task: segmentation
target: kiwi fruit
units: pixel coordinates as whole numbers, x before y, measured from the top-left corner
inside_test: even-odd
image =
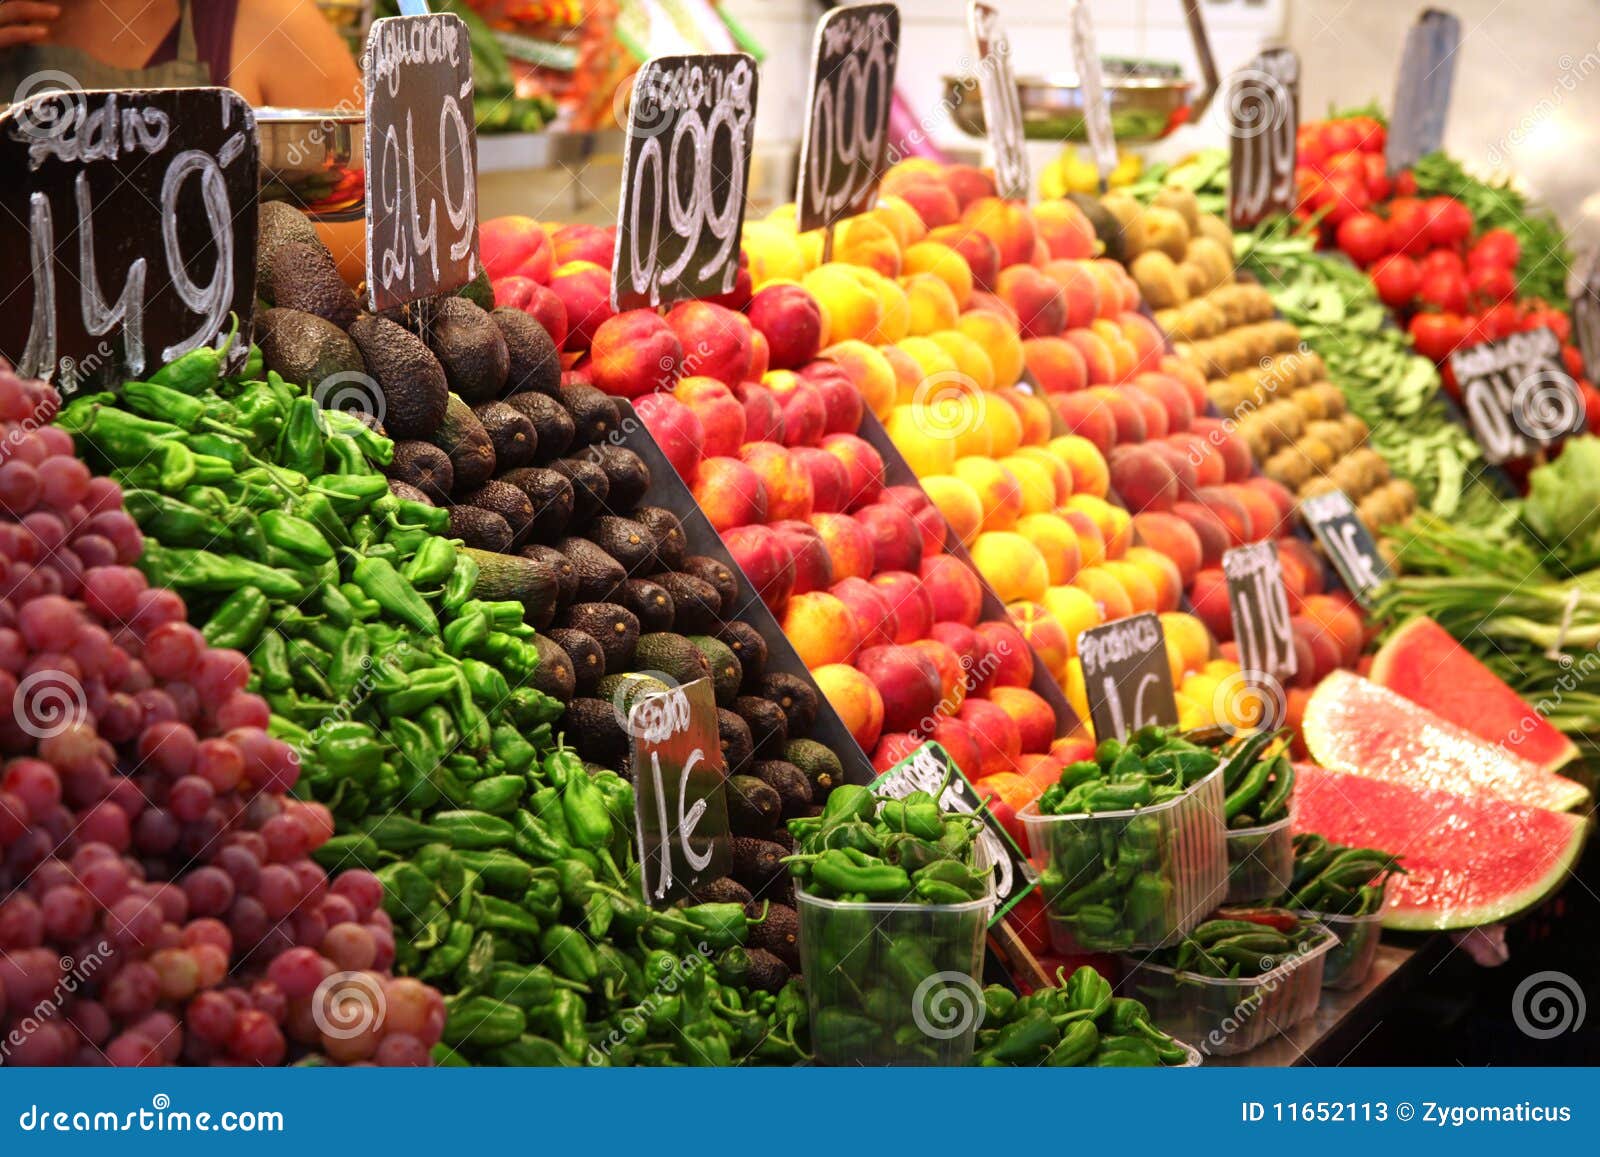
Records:
[[[709,556],[698,555],[685,558],[680,566],[674,568],[710,584],[717,593],[719,614],[726,613],[737,604],[739,588],[738,578],[730,567]]]
[[[599,681],[606,673],[604,652],[596,639],[585,631],[571,628],[551,628],[549,637],[568,658],[576,693],[591,694]]]

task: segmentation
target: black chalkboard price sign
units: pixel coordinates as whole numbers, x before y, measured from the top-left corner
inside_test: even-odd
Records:
[[[1368,605],[1373,591],[1390,577],[1389,568],[1378,552],[1372,536],[1357,514],[1347,495],[1342,490],[1333,490],[1301,501],[1300,512],[1307,525],[1330,559],[1345,585],[1362,605]]]
[[[1222,562],[1241,669],[1257,681],[1276,681],[1282,688],[1297,673],[1297,661],[1290,624],[1290,611],[1276,544],[1269,540],[1227,550],[1223,555]]]
[[[1078,654],[1082,665],[1091,719],[1097,739],[1123,738],[1131,732],[1150,725],[1175,726],[1179,720],[1163,628],[1157,614],[1146,612],[1084,631],[1078,639]]]
[[[246,324],[229,357],[240,362],[248,346],[248,321],[254,299],[258,146],[253,111],[239,95],[222,87],[166,90],[54,91],[37,94],[0,112],[0,282],[8,293],[0,313],[0,353],[25,375],[52,380],[65,392],[142,377],[194,349],[223,340],[237,318]]]
[[[802,232],[825,227],[869,209],[877,191],[886,145],[899,45],[900,15],[896,4],[884,3],[835,8],[825,15],[817,27],[807,104],[808,114],[802,137],[796,198],[798,227]]]
[[[1582,396],[1563,363],[1560,340],[1551,329],[1540,328],[1458,350],[1450,356],[1450,366],[1460,391],[1460,404],[1488,461],[1496,464],[1527,456],[1587,428]]]
[[[1289,49],[1278,48],[1265,51],[1232,76],[1226,109],[1230,151],[1229,220],[1234,231],[1248,231],[1266,217],[1286,215],[1294,209],[1298,199],[1295,175],[1297,128],[1298,57]]]
[[[1421,157],[1441,148],[1450,101],[1461,34],[1459,18],[1441,9],[1425,9],[1406,36],[1387,133],[1385,153],[1387,167],[1391,175],[1411,166]]]
[[[1117,163],[1116,145],[1105,82],[1103,65],[1098,52],[1089,5],[1082,0],[1073,0],[1069,16],[1072,31],[1073,51],[1084,113],[1086,131],[1103,191]]]
[[[634,77],[624,155],[619,215],[611,283],[611,305],[618,310],[655,306],[686,299],[716,296],[731,291],[736,277],[749,167],[752,153],[758,81],[754,60],[745,54],[654,57],[645,63]]]
[[[1030,174],[1026,151],[1020,100],[1011,61],[1011,48],[996,9],[980,0],[970,0],[968,11],[969,31],[978,60],[979,85],[988,140],[993,153],[996,184],[1000,197],[1026,201],[1029,192]]]
[[[1590,255],[1584,264],[1582,276],[1571,293],[1573,337],[1581,353],[1586,376],[1592,383],[1600,379],[1600,251]]]
[[[652,904],[667,904],[690,895],[695,884],[726,875],[730,862],[725,784],[726,772],[719,742],[715,698],[709,681],[704,679],[640,698],[629,704],[626,728],[631,740],[639,858],[645,899]]]
[[[372,22],[363,56],[366,106],[367,220],[366,252],[371,308],[381,310],[458,289],[478,275],[477,163],[471,50],[466,25],[454,14],[389,17]]]

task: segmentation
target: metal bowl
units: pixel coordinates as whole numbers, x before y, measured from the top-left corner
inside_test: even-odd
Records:
[[[361,220],[365,209],[364,113],[339,109],[317,110],[261,107],[255,113],[260,142],[260,199],[286,201],[314,220],[332,222]]]
[[[1120,143],[1150,142],[1163,138],[1189,119],[1192,83],[1177,77],[1137,74],[1132,69],[1126,75],[1106,75],[1105,86],[1115,138]],[[1087,141],[1082,92],[1075,72],[1016,78],[1025,137],[1032,140]],[[945,76],[945,94],[955,125],[970,137],[986,136],[985,121],[974,78]]]

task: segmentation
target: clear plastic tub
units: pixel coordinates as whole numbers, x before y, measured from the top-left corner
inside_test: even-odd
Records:
[[[1308,912],[1304,913],[1324,925],[1338,940],[1326,958],[1322,985],[1325,989],[1338,990],[1359,987],[1367,977],[1375,960],[1381,937],[1382,907],[1378,911],[1359,916],[1337,915]]]
[[[1127,993],[1147,1004],[1154,1024],[1182,1040],[1192,1043],[1203,1055],[1222,1056],[1246,1052],[1314,1014],[1323,984],[1325,959],[1339,940],[1324,927],[1305,950],[1262,976],[1232,980],[1209,977],[1134,958],[1124,960]]]
[[[981,979],[987,926],[994,904],[992,878],[989,896],[960,904],[848,903],[817,897],[796,886],[802,968],[806,981],[812,1042],[817,1062],[826,1065],[962,1066],[970,1063],[983,1010]],[[979,867],[988,861],[980,844]]]
[[[1223,771],[1220,766],[1175,800],[1135,810],[1059,816],[1041,814],[1034,800],[1019,813],[1027,831],[1032,859],[1044,870],[1059,876],[1059,883],[1047,876],[1044,894],[1054,948],[1063,955],[1157,948],[1177,941],[1223,901],[1227,888],[1226,830],[1223,819]],[[1109,884],[1120,867],[1125,878]]]
[[[1292,881],[1294,858],[1290,817],[1286,817],[1276,823],[1251,828],[1231,829],[1227,832],[1228,882],[1226,901],[1230,903],[1262,901],[1275,899],[1287,891]]]

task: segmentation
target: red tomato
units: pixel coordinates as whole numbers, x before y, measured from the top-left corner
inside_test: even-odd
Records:
[[[1364,164],[1365,178],[1369,193],[1375,203],[1387,200],[1392,193],[1393,183],[1387,174],[1385,158],[1380,150],[1376,152],[1368,152],[1364,154]]]
[[[1514,305],[1507,301],[1502,300],[1486,309],[1481,316],[1478,324],[1486,340],[1497,340],[1515,333],[1521,328],[1521,320]]]
[[[1423,271],[1418,291],[1418,295],[1422,301],[1448,313],[1461,313],[1466,310],[1468,299],[1468,286],[1465,276],[1459,272],[1436,268]]]
[[[1323,130],[1323,139],[1325,147],[1330,154],[1342,153],[1357,149],[1361,142],[1362,134],[1359,128],[1350,120],[1333,120],[1325,123]]]
[[[1366,175],[1366,166],[1365,155],[1358,151],[1350,150],[1331,155],[1326,161],[1325,170],[1330,177],[1345,174],[1350,174],[1360,178],[1365,185]]]
[[[1453,247],[1464,245],[1471,236],[1474,220],[1471,212],[1461,201],[1445,196],[1434,196],[1426,202],[1428,213],[1428,229],[1430,242],[1437,247]]]
[[[1386,146],[1386,128],[1374,118],[1365,116],[1349,118],[1349,123],[1356,128],[1359,135],[1359,143],[1357,147],[1362,151],[1369,154],[1382,154]]]
[[[1363,267],[1369,266],[1391,250],[1387,223],[1374,212],[1362,212],[1348,218],[1337,227],[1336,236],[1339,248],[1357,264]]]
[[[1585,371],[1581,353],[1574,345],[1564,345],[1561,351],[1564,365],[1567,373],[1575,379],[1581,378]]]
[[[1300,126],[1297,132],[1296,151],[1298,164],[1308,166],[1320,172],[1328,155],[1320,124],[1313,123]]]
[[[1453,313],[1420,313],[1413,318],[1408,329],[1418,353],[1438,363],[1444,362],[1450,353],[1462,343],[1467,330],[1467,324],[1464,319]]]
[[[1514,277],[1510,270],[1502,266],[1494,265],[1486,265],[1468,269],[1469,288],[1474,296],[1491,304],[1505,302],[1514,295],[1516,286]]]
[[[1467,263],[1469,270],[1485,266],[1496,266],[1512,270],[1520,259],[1520,243],[1514,234],[1504,228],[1494,228],[1484,232],[1471,247],[1467,254]]]
[[[1448,249],[1431,249],[1419,261],[1419,269],[1424,276],[1433,272],[1442,271],[1458,276],[1464,276],[1466,270],[1461,258],[1455,251]]]
[[[1550,308],[1541,302],[1537,307],[1529,310],[1523,320],[1525,329],[1547,328],[1554,332],[1561,342],[1566,343],[1570,338],[1570,318],[1564,312]]]
[[[1587,425],[1591,434],[1600,432],[1600,390],[1587,381],[1580,381],[1579,387],[1584,403]]]
[[[1414,256],[1422,256],[1430,247],[1428,232],[1428,214],[1423,202],[1410,197],[1401,197],[1392,201],[1389,208],[1390,239],[1395,250]]]
[[[1370,205],[1370,198],[1363,180],[1355,174],[1345,173],[1327,178],[1326,188],[1329,195],[1329,210],[1323,219],[1326,226],[1335,229],[1347,219],[1368,209]]]
[[[1410,197],[1415,195],[1417,191],[1417,185],[1414,174],[1409,169],[1403,171],[1394,178],[1394,190],[1397,195]]]
[[[1374,264],[1371,271],[1372,280],[1380,297],[1391,309],[1400,310],[1410,305],[1420,287],[1421,275],[1417,264],[1413,259],[1402,254],[1395,254],[1383,258]]]

